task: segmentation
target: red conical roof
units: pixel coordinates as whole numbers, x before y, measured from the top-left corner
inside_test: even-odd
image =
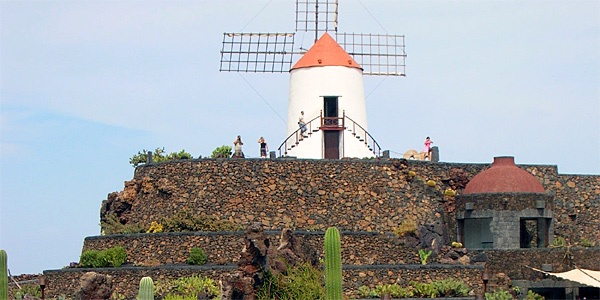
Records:
[[[463,194],[498,193],[544,193],[545,191],[541,183],[531,174],[515,165],[514,161],[514,157],[495,157],[492,166],[488,169],[483,171],[472,178],[464,189]]]
[[[357,68],[362,70],[361,66],[336,42],[326,31],[322,36],[295,64],[290,71],[295,69],[318,66],[343,66]]]

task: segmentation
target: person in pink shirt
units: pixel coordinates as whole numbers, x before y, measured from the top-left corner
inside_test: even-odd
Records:
[[[431,160],[431,144],[433,143],[430,138],[431,137],[427,136],[425,141],[424,144],[425,145],[424,150],[424,158],[430,160]]]

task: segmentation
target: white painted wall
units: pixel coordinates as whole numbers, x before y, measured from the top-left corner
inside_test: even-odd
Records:
[[[304,111],[305,115],[304,120],[307,122],[320,115],[323,108],[323,96],[338,96],[338,110],[340,118],[344,113],[368,131],[362,73],[361,69],[339,66],[324,66],[295,69],[290,72],[290,90],[288,106],[287,132],[286,138],[300,127],[297,124],[300,111]],[[294,148],[288,151],[288,156],[295,156],[299,158],[323,158],[323,142],[322,131],[313,133],[302,141]],[[357,157],[361,158],[375,156],[368,149],[363,142],[359,142],[349,131],[343,131],[344,137],[340,138],[344,145],[340,146],[341,156],[346,157]]]

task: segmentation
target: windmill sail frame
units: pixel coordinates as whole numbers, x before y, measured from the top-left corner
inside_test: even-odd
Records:
[[[296,0],[296,31],[315,32],[315,43],[321,33],[334,31],[336,42],[363,68],[363,75],[398,76],[405,76],[405,62],[406,56],[404,35],[348,33],[338,33],[338,0]],[[223,42],[221,52],[220,71],[237,72],[270,73],[282,73],[290,71],[295,55],[303,54],[306,50],[301,48],[295,51],[294,46],[295,33],[224,33]]]
[[[332,31],[337,33],[338,23],[338,0],[296,0],[296,17],[295,24],[296,26],[295,31],[311,32],[315,32],[315,42],[321,34],[325,32],[330,32]]]
[[[224,33],[222,48],[221,52],[220,71],[248,72],[269,73],[277,73],[288,72],[291,67],[295,33]]]
[[[406,55],[405,48],[405,35],[373,34],[347,33],[336,33],[336,40],[348,54],[352,56],[363,69],[363,75],[370,75],[405,76],[405,61]]]

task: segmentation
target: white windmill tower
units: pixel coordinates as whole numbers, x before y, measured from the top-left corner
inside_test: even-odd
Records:
[[[225,33],[221,55],[221,71],[290,73],[290,87],[288,107],[287,137],[278,149],[280,156],[293,156],[301,158],[320,158],[337,159],[344,157],[372,157],[381,155],[381,148],[367,130],[367,118],[364,92],[363,75],[404,76],[405,56],[404,36],[390,35],[337,33],[337,0],[296,0],[296,31],[315,31],[315,42],[309,51],[293,51],[295,33]],[[303,118],[305,126],[299,126],[300,112],[304,112]],[[298,61],[292,66],[292,58],[297,55],[302,55]],[[334,32],[335,39],[328,32]]]

